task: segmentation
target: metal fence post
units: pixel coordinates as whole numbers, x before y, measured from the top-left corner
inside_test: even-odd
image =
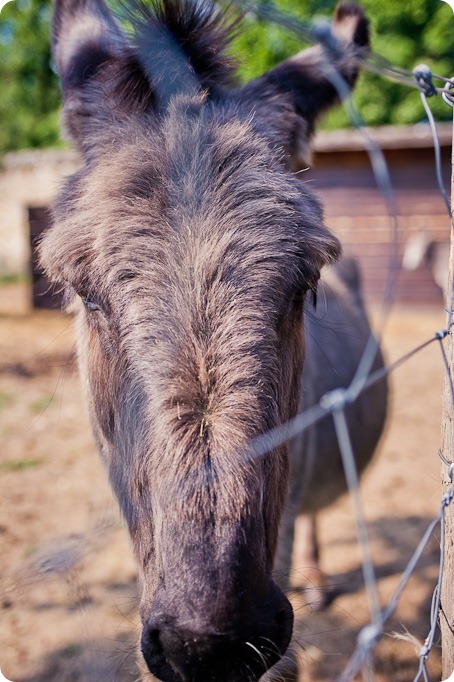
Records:
[[[444,576],[441,591],[441,599],[440,622],[442,641],[442,661],[443,679],[448,680],[454,672],[454,505],[451,504],[445,508],[445,521],[446,527],[444,561]],[[450,384],[446,377],[444,388],[442,418],[442,450],[445,460],[452,463],[454,459],[454,408]],[[451,226],[451,246],[450,250],[448,310],[452,310],[453,300],[452,294],[454,279],[454,234]],[[446,352],[451,376],[454,376],[454,352],[453,327],[446,339]],[[448,466],[443,462],[442,467],[442,482],[445,494],[452,485],[450,478]],[[451,209],[454,210],[454,173],[453,171],[451,187]],[[453,155],[453,169],[454,167],[454,153]]]

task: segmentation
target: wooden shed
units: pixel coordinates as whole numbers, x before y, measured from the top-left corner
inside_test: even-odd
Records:
[[[389,169],[397,215],[397,235],[393,236],[393,224],[388,213],[387,204],[377,185],[362,134],[358,131],[337,131],[321,133],[316,139],[313,166],[307,173],[307,179],[322,197],[325,207],[327,224],[340,238],[346,252],[355,256],[360,263],[366,299],[374,301],[380,300],[384,294],[388,278],[392,251],[395,246],[399,270],[396,300],[410,303],[443,304],[443,296],[440,288],[435,284],[430,259],[425,259],[417,269],[409,270],[402,267],[404,253],[409,244],[418,236],[429,245],[448,246],[450,239],[450,222],[446,206],[441,196],[436,180],[433,139],[429,126],[421,124],[416,126],[375,128],[370,130],[370,135],[382,149]],[[452,124],[443,124],[438,127],[444,183],[449,195],[450,191]],[[438,249],[438,253],[445,254],[447,271],[447,249]]]
[[[30,263],[33,307],[37,308],[56,309],[61,309],[62,305],[62,296],[60,288],[50,283],[46,275],[40,265],[38,258],[38,245],[44,233],[49,227],[51,220],[51,214],[48,207],[34,207],[28,207],[28,217],[30,233]]]

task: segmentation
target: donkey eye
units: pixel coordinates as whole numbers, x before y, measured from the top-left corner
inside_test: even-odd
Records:
[[[78,294],[80,298],[87,310],[91,312],[97,311],[101,311],[101,309],[99,305],[93,301],[91,297],[85,292],[78,292]]]

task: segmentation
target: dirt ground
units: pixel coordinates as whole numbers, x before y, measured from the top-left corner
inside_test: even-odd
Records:
[[[11,286],[0,289],[0,338],[0,670],[12,682],[127,682],[138,678],[133,653],[140,633],[136,576],[126,535],[93,445],[74,359],[74,343],[71,319],[60,313],[19,314],[23,293]],[[439,458],[442,358],[435,343],[396,371],[392,377],[392,406],[387,431],[375,460],[362,480],[362,494],[369,525],[381,599],[384,604],[398,583],[404,567],[439,506],[441,494]],[[315,613],[300,594],[294,596],[301,682],[327,682],[337,678],[353,650],[359,628],[371,618],[364,590],[351,503],[346,497],[320,516],[323,568],[331,577],[339,596],[323,611]],[[431,595],[436,581],[439,549],[436,534],[424,554],[374,655],[374,681],[411,682],[418,667],[417,649],[428,634]],[[443,310],[396,307],[394,311],[386,329],[384,344],[388,362],[395,359],[444,326]],[[437,644],[430,656],[429,680],[440,680],[440,651]]]

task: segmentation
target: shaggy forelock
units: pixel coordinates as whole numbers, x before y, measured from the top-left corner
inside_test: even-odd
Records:
[[[260,285],[266,284],[263,275],[280,277],[290,287],[310,288],[316,285],[319,268],[337,254],[338,244],[323,225],[322,209],[319,201],[282,167],[279,156],[254,130],[253,121],[235,108],[218,107],[203,103],[203,98],[180,98],[171,108],[168,116],[157,124],[119,126],[116,135],[102,146],[102,153],[69,181],[54,206],[55,226],[43,244],[42,257],[52,277],[72,284],[95,287],[99,296],[106,295],[115,282],[123,282],[139,277],[156,277],[157,281],[177,263],[180,272],[182,254],[189,254],[188,263],[202,264],[207,258],[218,267],[248,271],[249,286],[260,271]]]

